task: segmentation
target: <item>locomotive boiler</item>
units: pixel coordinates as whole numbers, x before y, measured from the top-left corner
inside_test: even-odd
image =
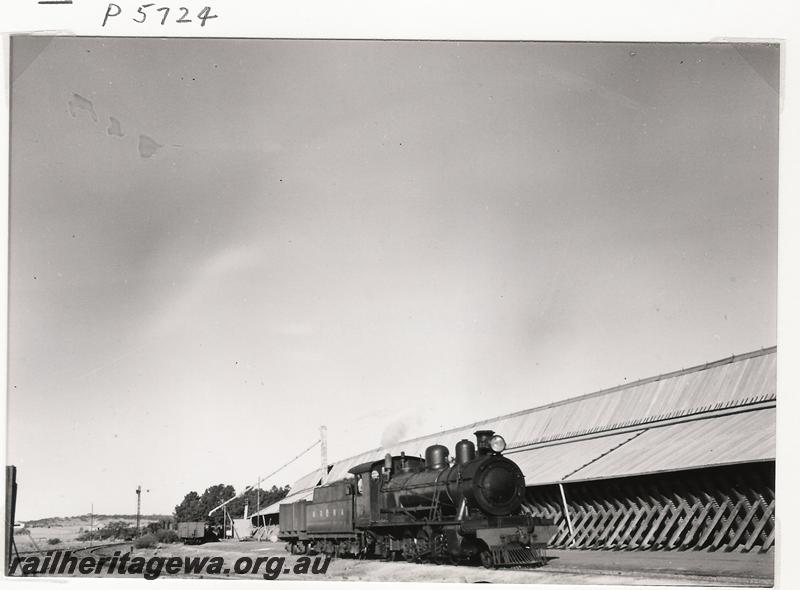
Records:
[[[505,565],[539,565],[545,562],[544,550],[548,541],[557,531],[551,520],[520,513],[525,491],[524,477],[518,465],[502,454],[506,445],[502,437],[489,430],[475,432],[476,443],[464,439],[455,446],[455,456],[451,459],[445,445],[432,445],[425,450],[425,458],[400,455],[360,464],[349,470],[353,477],[316,488],[311,502],[305,501],[280,505],[280,536],[291,552],[316,551],[334,555],[371,556],[412,561],[461,562],[477,559],[486,567]]]
[[[421,506],[435,506],[441,516],[452,516],[473,507],[488,515],[496,516],[512,514],[520,509],[525,493],[524,475],[516,464],[500,454],[505,449],[505,441],[491,430],[477,432],[478,448],[470,441],[463,440],[456,444],[454,464],[450,465],[448,448],[442,445],[434,445],[427,448],[424,463],[410,463],[402,454],[395,472],[395,460],[388,455],[383,466],[384,484],[381,489],[389,506],[401,506],[409,509]]]

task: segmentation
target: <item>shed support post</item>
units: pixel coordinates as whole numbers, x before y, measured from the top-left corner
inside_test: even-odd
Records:
[[[327,449],[327,427],[324,425],[320,427],[321,464],[321,485],[325,485],[328,480],[328,471],[327,464],[328,466]]]
[[[570,533],[570,544],[574,544],[575,540],[575,534],[573,525],[571,517],[569,511],[564,488],[563,483],[558,484],[561,496],[562,502],[563,510],[568,526]]]

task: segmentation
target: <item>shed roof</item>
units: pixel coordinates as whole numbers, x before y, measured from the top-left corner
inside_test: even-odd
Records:
[[[525,476],[527,485],[539,485],[558,482],[562,481],[586,465],[635,437],[641,431],[635,431],[616,434],[612,434],[588,439],[550,444],[537,448],[509,453],[505,455],[518,464]]]
[[[318,468],[297,480],[291,487],[292,492],[316,487],[320,482],[322,478],[322,468]]]
[[[776,412],[775,407],[649,428],[639,433],[607,454],[602,455],[565,478],[569,481],[610,478],[729,464],[771,460],[775,459],[775,430]]]

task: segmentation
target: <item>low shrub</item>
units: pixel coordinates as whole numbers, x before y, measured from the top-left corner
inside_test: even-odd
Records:
[[[165,529],[161,529],[156,532],[157,541],[161,543],[175,543],[180,540],[178,536],[176,531],[172,530]]]
[[[56,545],[61,544],[61,540],[58,538],[49,538],[46,542],[50,545]]]
[[[158,543],[158,539],[154,535],[150,534],[146,534],[134,540],[134,546],[139,549],[144,548],[150,548],[155,547]]]

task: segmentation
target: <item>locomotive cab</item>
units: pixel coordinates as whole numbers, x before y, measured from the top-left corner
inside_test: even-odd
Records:
[[[424,470],[424,462],[421,458],[406,456],[404,452],[397,456],[387,455],[383,461],[372,461],[360,464],[348,470],[354,477],[352,489],[354,497],[356,526],[365,526],[380,519],[379,493],[383,483],[387,482],[395,475],[400,476],[418,473]]]

